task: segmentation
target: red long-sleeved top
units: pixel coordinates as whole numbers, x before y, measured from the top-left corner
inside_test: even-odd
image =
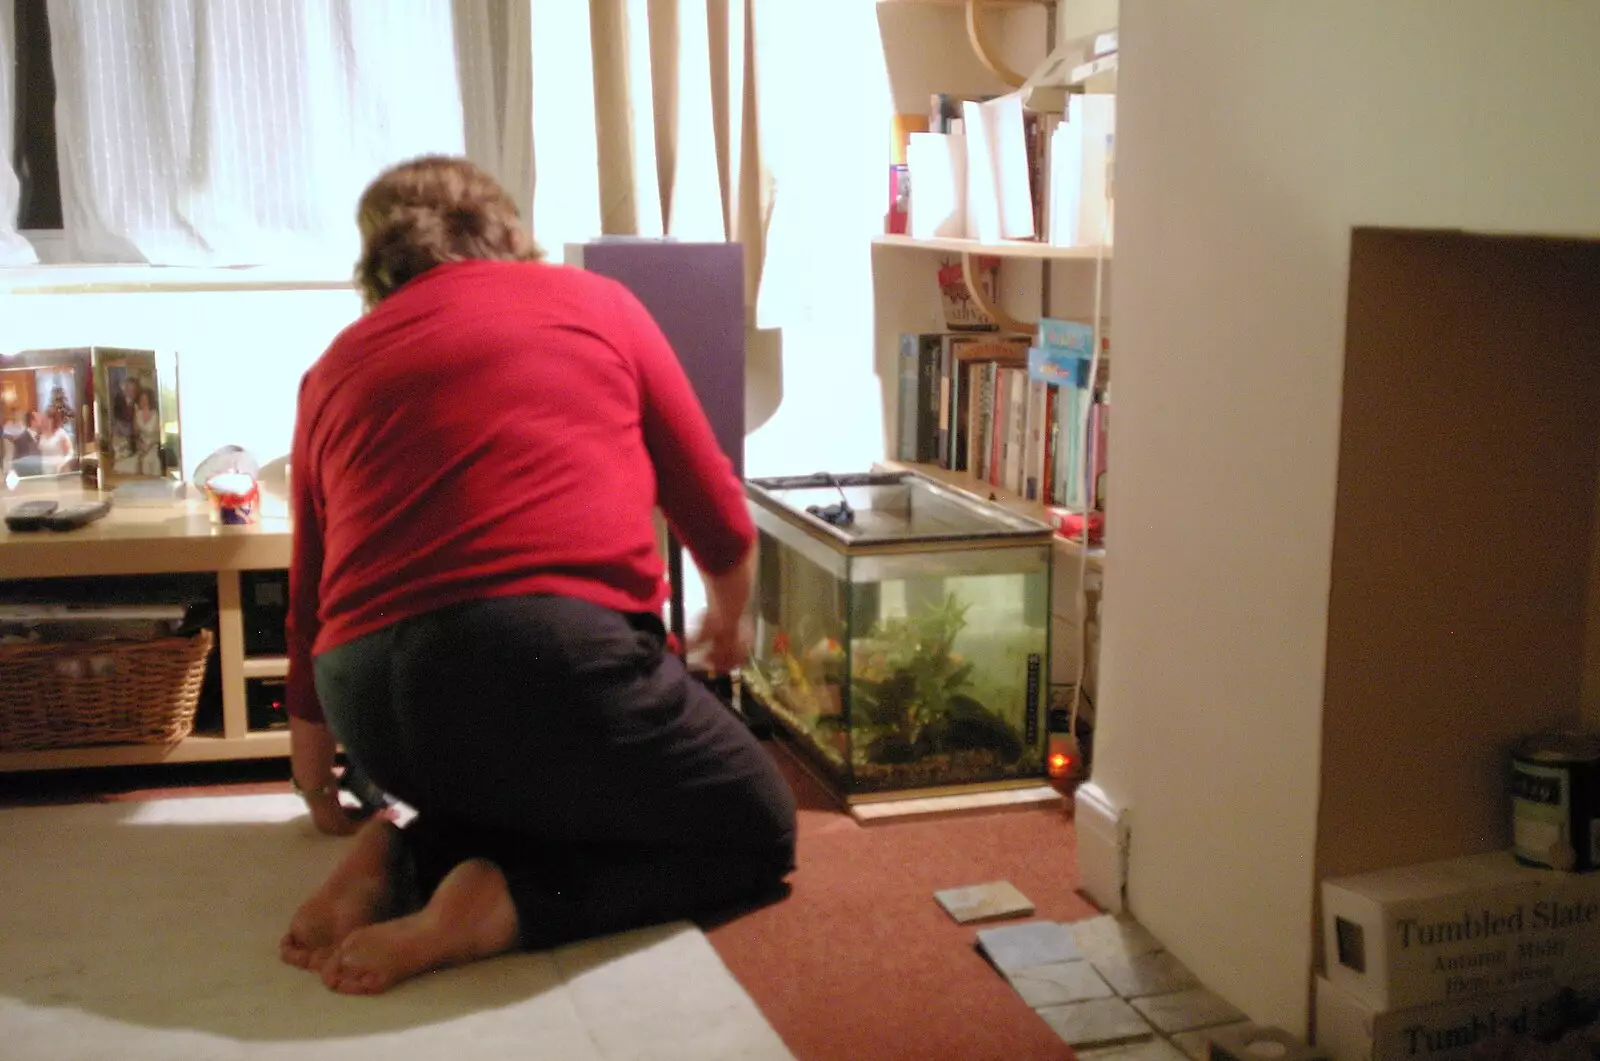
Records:
[[[702,569],[716,575],[738,566],[755,536],[742,490],[672,349],[644,307],[619,283],[576,268],[540,263],[473,261],[440,265],[412,280],[342,332],[302,379],[292,446],[288,713],[307,720],[322,720],[310,662],[315,655],[402,619],[465,600],[534,593],[567,595],[624,611],[660,613],[667,593],[652,513],[657,505]]]

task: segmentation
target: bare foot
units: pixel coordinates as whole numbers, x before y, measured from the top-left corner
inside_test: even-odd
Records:
[[[351,931],[321,967],[322,980],[330,989],[347,994],[377,994],[425,971],[459,965],[505,953],[514,947],[518,938],[518,920],[502,872],[491,862],[474,858],[457,865],[440,884],[429,903],[417,913]]]
[[[290,926],[280,942],[280,957],[288,964],[305,969],[319,970],[333,950],[354,930],[395,914],[397,862],[402,848],[397,827],[389,820],[370,820],[352,841],[349,852],[315,893],[293,915]]]

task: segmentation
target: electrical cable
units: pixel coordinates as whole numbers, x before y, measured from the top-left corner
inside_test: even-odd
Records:
[[[853,525],[855,516],[842,485],[832,472],[821,472],[817,475],[832,485],[839,494],[840,500],[836,504],[825,506],[815,504],[807,506],[806,512],[835,527],[843,527]]]
[[[1108,150],[1107,209],[1102,215],[1100,239],[1095,260],[1093,343],[1088,370],[1087,386],[1089,399],[1083,406],[1081,423],[1073,425],[1079,436],[1085,494],[1083,515],[1080,531],[1076,601],[1081,640],[1069,714],[1068,731],[1073,747],[1077,749],[1077,728],[1088,664],[1088,599],[1087,588],[1089,552],[1090,519],[1094,498],[1093,469],[1089,462],[1089,449],[1102,343],[1103,302],[1105,255],[1110,243],[1110,154]]]

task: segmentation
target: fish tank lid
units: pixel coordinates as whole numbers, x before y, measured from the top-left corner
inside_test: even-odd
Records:
[[[822,472],[806,475],[746,479],[747,493],[759,504],[822,539],[849,548],[919,544],[1048,544],[1054,533],[1050,525],[949,486],[912,470],[838,474]]]

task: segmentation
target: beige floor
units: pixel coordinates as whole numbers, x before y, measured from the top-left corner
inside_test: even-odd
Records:
[[[681,923],[593,941],[550,952],[512,956],[420,978],[383,997],[353,998],[329,993],[314,976],[278,963],[275,944],[293,907],[338,856],[338,842],[313,835],[294,796],[257,795],[0,810],[0,1061],[241,1061],[338,1058],[470,1061],[519,1057],[588,1061],[647,1059],[793,1061],[791,1055],[696,927]]]

